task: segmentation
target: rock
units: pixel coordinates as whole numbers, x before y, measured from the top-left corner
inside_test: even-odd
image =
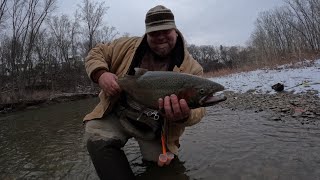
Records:
[[[276,113],[269,119],[275,121],[294,120],[305,125],[307,123],[306,119],[309,119],[309,125],[316,124],[320,124],[320,97],[316,95],[312,95],[309,93],[303,93],[295,94],[287,92],[270,94],[257,94],[245,93],[225,92],[228,97],[227,103],[219,104],[223,107],[229,108],[235,110],[251,110],[257,113],[264,111]],[[310,120],[314,120],[315,123],[310,123]]]
[[[271,119],[274,121],[281,121],[281,118],[279,117],[272,117]]]
[[[292,114],[292,117],[297,117],[302,115],[302,112],[294,112],[294,114]]]
[[[278,83],[273,85],[272,84],[272,89],[276,90],[274,91],[280,92],[284,90],[284,85],[280,83]]]
[[[290,108],[283,108],[279,111],[283,112],[287,112],[291,110]]]

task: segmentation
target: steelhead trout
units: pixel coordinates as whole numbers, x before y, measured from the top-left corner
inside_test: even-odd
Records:
[[[221,94],[216,96],[215,93],[224,90],[224,86],[212,81],[201,77],[183,73],[179,73],[170,71],[148,71],[145,69],[135,68],[136,72],[134,76],[126,75],[123,77],[118,79],[118,83],[120,87],[127,95],[127,96],[135,101],[139,104],[147,108],[158,109],[158,99],[173,94],[177,95],[178,99],[185,99],[191,109],[200,107],[204,107],[211,106],[227,99]]]

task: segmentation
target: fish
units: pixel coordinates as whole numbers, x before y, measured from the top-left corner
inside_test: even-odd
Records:
[[[189,108],[193,109],[201,107],[205,107],[212,106],[227,99],[223,94],[215,94],[225,89],[223,85],[202,77],[184,73],[180,73],[171,71],[148,71],[147,69],[139,68],[135,68],[135,75],[126,75],[118,79],[118,83],[120,87],[125,93],[128,97],[144,107],[152,109],[159,109],[158,99],[173,94],[177,95],[178,99],[185,99],[189,107]]]

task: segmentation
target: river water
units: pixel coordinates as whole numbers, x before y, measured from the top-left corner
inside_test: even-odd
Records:
[[[143,163],[137,144],[134,140],[129,140],[124,150],[138,179],[173,179],[177,180],[188,179],[241,179],[245,180],[256,179],[287,179],[293,180],[320,179],[320,129],[318,125],[302,125],[294,120],[280,121],[272,121],[268,112],[238,111],[223,108],[218,105],[207,109],[207,115],[199,124],[187,128],[185,133],[181,140],[181,148],[179,152],[179,158],[171,166],[164,168],[159,168],[153,165]],[[98,179],[87,152],[84,146],[83,135],[82,117],[93,108],[97,102],[96,98],[63,103],[40,108],[27,110],[0,116],[0,179]]]

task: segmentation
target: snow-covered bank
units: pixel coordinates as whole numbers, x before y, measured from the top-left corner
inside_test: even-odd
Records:
[[[305,63],[309,65],[304,67],[303,63],[296,66],[291,64],[279,66],[276,70],[270,70],[266,69],[240,73],[219,77],[209,79],[224,85],[226,88],[226,90],[241,93],[247,92],[249,90],[253,90],[257,93],[266,93],[271,94],[276,92],[270,87],[276,83],[280,83],[284,84],[284,91],[292,91],[295,93],[300,93],[312,90],[313,91],[317,91],[319,97],[320,95],[320,59],[311,64],[309,63]],[[295,68],[291,68],[294,66]],[[298,66],[300,68],[296,68]]]

